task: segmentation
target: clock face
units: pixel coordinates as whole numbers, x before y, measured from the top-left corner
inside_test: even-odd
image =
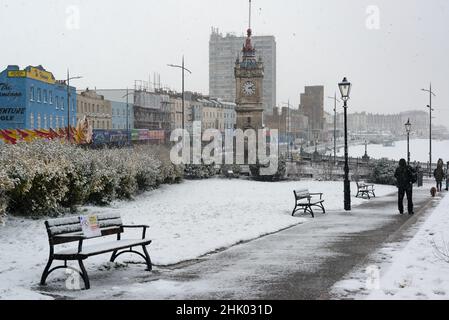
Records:
[[[245,95],[250,96],[254,95],[256,92],[256,86],[253,82],[249,81],[248,81],[243,84],[242,90]]]

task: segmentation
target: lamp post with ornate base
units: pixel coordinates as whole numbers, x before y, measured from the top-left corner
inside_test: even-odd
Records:
[[[411,126],[410,119],[409,118],[407,122],[405,125],[406,130],[407,134],[407,164],[410,165],[410,138]]]
[[[344,209],[347,211],[351,211],[351,200],[349,174],[349,170],[348,147],[348,138],[347,115],[347,101],[348,101],[352,85],[348,82],[346,76],[340,84],[339,82],[339,87],[344,105],[344,130],[345,152],[344,178]]]

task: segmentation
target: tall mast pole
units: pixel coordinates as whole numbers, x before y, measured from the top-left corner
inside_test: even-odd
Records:
[[[249,29],[251,29],[251,9],[252,5],[251,4],[251,0],[249,0]]]

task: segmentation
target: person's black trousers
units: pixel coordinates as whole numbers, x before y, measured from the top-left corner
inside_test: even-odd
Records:
[[[413,192],[413,188],[411,184],[410,186],[409,186],[405,188],[399,188],[398,195],[398,206],[400,213],[404,213],[404,206],[403,204],[404,196],[407,195],[408,207],[408,213],[413,213],[414,208],[413,207],[413,198],[412,200]]]

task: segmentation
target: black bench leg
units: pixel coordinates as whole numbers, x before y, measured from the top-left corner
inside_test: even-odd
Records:
[[[308,209],[313,219],[314,217],[315,219],[314,214],[313,210],[311,206],[309,206]]]
[[[116,251],[113,251],[112,256],[111,254],[110,262],[114,262],[117,256],[117,254],[118,250],[114,250]]]
[[[151,271],[152,271],[152,263],[150,257],[146,248],[145,245],[142,245],[142,247],[145,257],[145,259],[148,269],[146,270]]]
[[[322,209],[324,215],[326,212],[326,211],[322,202],[320,205]]]
[[[296,204],[295,207],[292,212],[292,216],[294,216],[296,212],[297,206]]]
[[[87,290],[90,289],[90,284],[87,272],[82,261],[83,260],[78,260],[79,265],[81,270],[81,275],[83,279],[85,285],[85,289]]]
[[[41,277],[40,285],[44,285],[46,284],[46,280],[49,274],[49,271],[53,261],[53,258],[49,258],[49,260],[45,268]]]

